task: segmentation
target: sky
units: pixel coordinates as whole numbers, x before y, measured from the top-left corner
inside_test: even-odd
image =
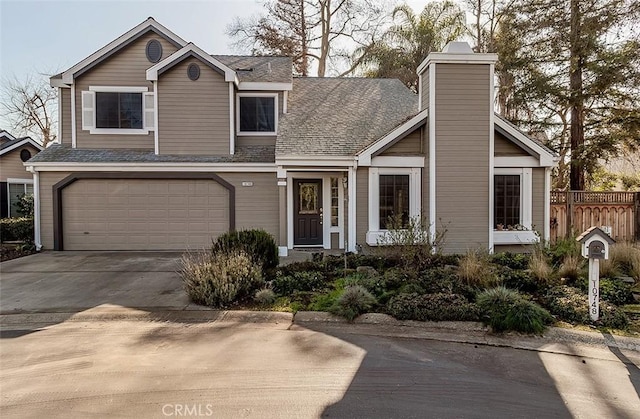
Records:
[[[202,0],[196,1],[166,0],[162,1],[140,0],[95,0],[73,1],[43,0],[0,0],[0,75],[4,78],[17,78],[24,81],[28,76],[49,78],[40,74],[55,74],[69,68],[151,16],[157,21],[187,41],[191,41],[211,54],[230,54],[243,52],[232,48],[232,42],[225,32],[227,27],[237,17],[244,18],[259,14],[264,10],[260,0]],[[408,0],[408,4],[415,10],[421,10],[428,0]],[[0,114],[0,125],[4,122]]]

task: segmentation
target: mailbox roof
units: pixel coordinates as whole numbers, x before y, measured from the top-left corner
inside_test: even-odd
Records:
[[[598,227],[594,226],[585,231],[578,237],[575,239],[581,243],[585,243],[589,239],[595,236],[599,236],[605,240],[610,244],[615,243],[615,240],[611,238],[608,234]]]

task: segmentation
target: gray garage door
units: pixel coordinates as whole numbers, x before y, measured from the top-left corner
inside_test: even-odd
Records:
[[[170,250],[199,249],[210,246],[212,238],[229,229],[229,195],[226,189],[212,180],[110,179],[81,179],[66,187],[62,193],[64,250]]]

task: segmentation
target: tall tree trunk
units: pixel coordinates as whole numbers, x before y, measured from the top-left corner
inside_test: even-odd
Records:
[[[483,52],[481,36],[482,36],[481,31],[481,18],[482,4],[482,0],[477,0],[476,26],[476,33],[477,39],[476,52],[479,52],[477,53]]]
[[[585,184],[584,163],[582,160],[582,149],[584,145],[584,109],[583,86],[583,76],[582,72],[584,63],[580,30],[581,21],[580,4],[580,0],[571,0],[570,56],[570,94],[571,116],[571,128],[570,132],[571,142],[571,155],[570,190],[583,190]]]
[[[318,65],[318,77],[324,77],[326,69],[326,63],[329,52],[329,39],[331,28],[331,0],[324,0],[320,2],[321,12],[320,14],[321,18],[321,36],[320,55]]]
[[[301,42],[302,42],[301,49],[301,57],[302,63],[300,69],[301,75],[305,77],[308,76],[308,42],[306,21],[306,17],[304,7],[305,2],[301,0],[300,5],[301,27],[301,33],[302,37]]]

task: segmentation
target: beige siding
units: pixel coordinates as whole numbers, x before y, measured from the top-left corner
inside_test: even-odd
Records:
[[[59,140],[62,144],[71,145],[72,141],[72,134],[71,129],[72,125],[71,118],[71,89],[66,88],[62,88],[61,103],[62,117],[61,136],[59,133]]]
[[[93,134],[82,130],[81,92],[88,90],[90,86],[125,86],[148,87],[149,91],[153,90],[152,83],[146,80],[146,70],[153,65],[146,58],[145,50],[147,42],[152,39],[156,39],[161,42],[163,50],[162,60],[177,50],[173,45],[154,33],[148,33],[112,56],[75,80],[76,128],[77,148],[111,148],[154,149],[154,132],[144,135],[121,135]]]
[[[358,168],[356,175],[356,236],[356,243],[366,247],[366,236],[369,226],[368,214],[369,202],[369,174],[367,168]]]
[[[490,65],[436,64],[436,182],[436,215],[447,230],[444,251],[458,253],[465,252],[468,248],[487,247],[489,238],[489,135],[490,105],[489,79]]]
[[[21,150],[28,149],[33,156],[38,153],[39,150],[31,146],[22,146],[0,157],[0,182],[6,182],[8,178],[32,179],[32,174],[26,170],[20,157]]]
[[[541,237],[543,237],[545,223],[549,223],[549,220],[545,220],[544,214],[545,196],[544,192],[545,178],[545,168],[532,168],[532,220],[533,228],[540,233]]]
[[[240,229],[261,228],[272,234],[277,240],[279,232],[279,194],[276,173],[218,173],[222,178],[235,186],[236,194],[236,228]],[[253,186],[249,187],[242,187],[242,181],[253,182]]]
[[[528,156],[529,154],[524,150],[505,137],[501,134],[495,131],[494,138],[494,156]]]
[[[429,108],[429,72],[427,68],[424,73],[419,76],[421,78],[422,86],[422,91],[418,93],[421,95],[421,110]]]
[[[229,92],[229,83],[224,81],[224,76],[197,59],[186,59],[159,77],[158,88],[159,154],[217,155],[230,153]],[[187,77],[187,68],[192,62],[200,66],[200,77],[194,82]]]
[[[55,184],[66,177],[71,173],[61,172],[40,172],[40,203],[41,225],[41,239],[44,250],[53,250],[54,246],[54,241],[53,230],[54,226],[53,213],[53,194],[52,189],[54,184]]]
[[[380,155],[384,156],[405,155],[421,155],[424,150],[421,142],[422,128],[418,128],[383,151]]]

